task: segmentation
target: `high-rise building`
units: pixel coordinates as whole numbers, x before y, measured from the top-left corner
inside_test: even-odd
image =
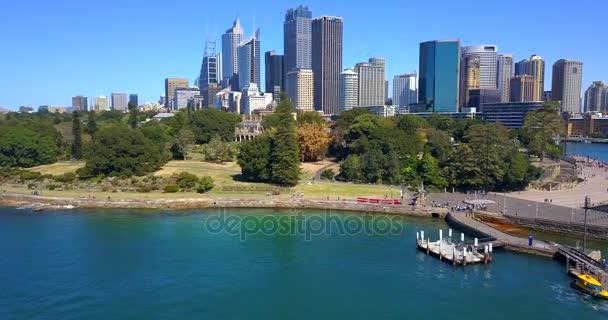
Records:
[[[256,83],[251,83],[243,88],[242,94],[240,98],[240,110],[242,114],[251,115],[257,110],[265,110],[272,101],[272,94],[261,94]]]
[[[553,101],[552,96],[552,91],[544,91],[543,94],[543,99],[542,101],[544,102]]]
[[[510,102],[510,81],[514,74],[514,60],[513,55],[507,54],[502,54],[497,56],[497,89],[501,91],[501,102]]]
[[[125,93],[111,93],[112,110],[125,112],[128,111],[128,95]]]
[[[188,101],[195,98],[195,96],[200,96],[200,90],[196,87],[177,87],[174,91],[174,102],[175,100],[174,110],[178,110],[183,109],[188,107]]]
[[[189,84],[188,80],[183,78],[165,78],[165,98],[166,102],[165,107],[169,109],[175,109],[175,88],[188,88]]]
[[[510,84],[510,102],[527,102],[538,101],[534,100],[535,88],[535,77],[531,75],[517,75],[511,79]]]
[[[323,16],[312,20],[312,69],[314,76],[314,107],[328,115],[335,115],[339,113],[338,99],[339,83],[339,76],[342,70],[343,36],[343,19],[340,17]]]
[[[540,56],[536,55],[532,55],[528,60],[523,60],[515,64],[515,75],[529,75],[533,76],[534,80],[534,85],[532,101],[542,101],[543,98],[545,74],[545,62]]]
[[[265,53],[265,93],[273,93],[276,91],[276,87],[279,87],[278,91],[283,90],[284,84],[284,74],[283,70],[284,60],[284,56],[276,54],[277,53],[273,50]],[[277,101],[276,96],[274,101]]]
[[[481,79],[480,75],[481,71],[481,57],[477,55],[468,54],[461,57],[460,77],[459,94],[460,92],[459,100],[461,109],[463,107],[469,106],[469,98],[471,90],[480,89],[480,85]]]
[[[386,66],[384,58],[370,58],[368,63],[359,63],[355,65],[355,71],[358,75],[358,107],[367,107],[384,105],[386,101],[385,93]]]
[[[343,72],[339,76],[339,102],[340,112],[350,110],[358,106],[358,75],[352,67]]]
[[[285,15],[284,28],[284,79],[288,80],[287,74],[292,71],[299,68],[308,69],[312,69],[312,13],[307,6],[300,5],[297,8],[289,9]],[[287,81],[286,87],[290,85]],[[289,91],[294,91],[286,88],[289,93]],[[288,97],[292,99],[293,97]]]
[[[476,108],[476,111],[479,112],[484,104],[492,104],[501,103],[501,91],[497,89],[473,89],[469,91],[469,102],[466,107],[472,108]]]
[[[99,95],[95,97],[95,104],[94,102],[96,112],[109,111],[110,109],[109,101],[107,97],[103,95]]]
[[[75,111],[81,111],[86,112],[88,109],[88,98],[84,96],[74,96],[76,97],[72,97],[72,110]]]
[[[203,102],[202,103],[203,106],[209,108],[213,107],[215,97],[220,90],[222,89],[219,84],[215,83],[214,83],[207,85],[201,89],[200,90]]]
[[[418,103],[418,94],[417,73],[407,73],[409,74],[395,75],[393,81],[393,105],[403,107]]]
[[[463,57],[471,55],[479,57],[479,89],[496,89],[497,85],[496,83],[497,73],[497,47],[494,45],[479,45],[475,46],[467,46],[462,48]]]
[[[238,68],[239,66],[238,76],[239,86],[246,84],[254,83],[259,86],[260,82],[260,33],[258,28],[253,36],[243,41],[238,47]]]
[[[219,84],[222,79],[222,57],[221,53],[216,53],[216,45],[215,41],[207,41],[205,45],[205,49],[201,67],[198,86],[201,90],[201,94],[205,87],[211,84]]]
[[[605,81],[594,81],[590,87],[586,90],[585,95],[585,112],[608,112],[608,86]]]
[[[290,84],[288,87],[288,94],[295,108],[299,111],[314,111],[314,101],[313,72],[309,69],[303,69],[299,68],[288,73],[287,77]]]
[[[238,75],[238,53],[237,49],[239,45],[243,40],[243,31],[238,17],[234,22],[232,27],[225,32],[222,36],[222,74],[225,80],[229,82],[238,80],[237,73]],[[238,90],[238,84],[230,84],[234,85],[233,90]]]
[[[425,42],[420,44],[419,73],[419,109],[432,112],[458,112],[458,106],[459,78],[460,54],[460,40],[438,40]]]
[[[552,81],[552,100],[557,101],[561,101],[561,112],[576,113],[581,113],[581,107],[582,74],[583,63],[579,61],[573,60],[560,59],[553,64]]]
[[[139,106],[138,99],[138,95],[136,94],[130,94],[129,96],[129,100],[128,104],[137,107]]]

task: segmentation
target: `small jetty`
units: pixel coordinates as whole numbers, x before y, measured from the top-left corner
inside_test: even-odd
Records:
[[[424,230],[416,233],[416,245],[419,250],[425,252],[429,255],[439,258],[440,261],[444,261],[455,266],[460,265],[464,266],[474,264],[488,263],[492,261],[492,253],[494,248],[502,246],[503,244],[493,239],[486,239],[480,242],[476,237],[473,241],[464,242],[464,233],[460,233],[460,242],[457,243],[452,241],[452,229],[449,229],[447,238],[443,238],[443,230],[439,230],[439,240],[431,242],[430,237],[426,238]]]

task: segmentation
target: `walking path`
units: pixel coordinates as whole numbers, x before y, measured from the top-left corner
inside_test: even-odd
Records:
[[[529,252],[541,255],[552,256],[558,251],[559,245],[544,241],[534,240],[531,247],[526,239],[514,236],[494,228],[482,222],[463,212],[450,212],[446,218],[449,223],[454,224],[460,227],[464,226],[477,232],[501,242],[508,248],[517,251]]]
[[[588,159],[581,157],[575,157],[578,163],[578,177],[584,180],[572,189],[557,190],[553,191],[531,190],[507,194],[511,197],[532,201],[544,202],[546,198],[552,200],[552,204],[570,208],[581,208],[584,202],[585,196],[589,196],[593,204],[599,204],[604,202],[608,202],[608,166],[596,160],[586,161]]]

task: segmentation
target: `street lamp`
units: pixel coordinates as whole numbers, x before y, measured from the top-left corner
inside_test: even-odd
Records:
[[[585,211],[584,216],[584,230],[583,249],[583,253],[587,252],[586,251],[586,247],[587,231],[587,213],[590,206],[590,200],[589,196],[586,196],[585,199],[584,207]]]

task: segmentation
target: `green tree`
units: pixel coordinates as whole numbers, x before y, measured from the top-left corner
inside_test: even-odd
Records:
[[[305,123],[310,124],[316,124],[324,127],[326,124],[325,120],[321,116],[318,112],[312,111],[308,111],[310,112],[304,112],[297,115],[297,125],[301,125]]]
[[[531,142],[528,147],[529,151],[533,154],[539,155],[542,161],[553,142],[554,137],[564,134],[565,124],[563,119],[558,112],[559,112],[559,103],[554,101],[550,102],[546,102],[542,108],[536,111],[528,113],[525,118],[523,127],[529,134],[531,138]]]
[[[234,141],[234,131],[236,126],[241,120],[240,115],[237,114],[224,112],[220,110],[207,108],[205,109],[197,110],[191,114],[192,127],[197,144],[204,144],[209,142],[214,136],[219,135],[223,141]]]
[[[294,186],[298,183],[301,173],[295,121],[292,116],[292,103],[287,99],[283,99],[277,108],[276,112],[279,116],[279,125],[276,129],[272,145],[271,152],[272,182],[279,185],[290,186]]]
[[[138,127],[139,120],[138,118],[139,114],[139,110],[137,106],[132,103],[128,103],[129,116],[128,120],[129,126],[133,129],[134,129]]]
[[[451,155],[454,146],[449,135],[446,132],[431,128],[427,130],[427,146],[432,156],[438,160],[440,165],[445,165]]]
[[[333,169],[329,168],[327,169],[325,169],[321,172],[320,177],[322,179],[329,180],[333,180],[335,176],[335,173]]]
[[[530,164],[524,155],[518,152],[510,157],[509,165],[504,179],[503,185],[506,190],[513,190],[522,189],[526,187],[529,182],[528,177],[528,173]]]
[[[58,149],[54,138],[47,135],[42,135],[37,132],[21,126],[14,126],[2,125],[0,128],[0,167],[31,167],[55,162],[57,158]]]
[[[518,152],[510,139],[509,130],[499,124],[471,125],[465,137],[468,142],[470,148],[475,151],[473,159],[474,164],[483,170],[484,176],[484,186],[487,192],[501,184],[507,169],[508,165],[507,161],[510,155]]]
[[[91,150],[91,154],[84,167],[78,171],[79,177],[86,178],[102,175],[109,175],[127,177],[134,175],[141,176],[159,169],[168,159],[154,143],[145,137],[141,130],[137,129],[132,129],[126,126],[118,124],[114,124],[102,128],[94,135]]]
[[[87,117],[87,124],[86,129],[88,134],[89,133],[91,135],[95,134],[98,128],[97,127],[97,117],[95,112],[93,111],[89,111]]]
[[[178,136],[177,136],[175,145],[178,152],[178,153],[182,155],[184,161],[187,159],[188,147],[194,143],[195,141],[194,133],[188,128],[183,128],[178,132]]]
[[[200,180],[199,184],[197,188],[197,192],[200,193],[206,193],[210,191],[215,187],[214,182],[212,178],[208,176],[203,176]]]
[[[209,143],[203,146],[203,154],[204,160],[208,161],[227,162],[233,161],[236,155],[236,151],[234,147],[229,143],[222,141],[219,135],[216,135]]]
[[[240,151],[237,158],[237,162],[241,168],[243,176],[251,180],[262,182],[269,182],[272,176],[271,157],[271,146],[274,138],[268,133],[264,133],[249,141],[245,141],[241,144]]]
[[[354,154],[347,156],[340,164],[340,176],[344,179],[348,181],[357,182],[363,182],[364,180],[362,173],[362,164],[361,160],[359,156]]]
[[[433,113],[428,117],[427,121],[430,126],[436,129],[448,132],[449,131],[454,128],[455,124],[455,120],[446,115],[441,114],[437,113]]]
[[[195,187],[199,183],[199,179],[196,175],[186,172],[181,172],[177,177],[177,184],[181,189],[188,190]]]
[[[81,126],[80,113],[74,110],[72,120],[72,132],[74,140],[72,144],[71,155],[73,159],[80,160],[82,157],[83,152],[82,147],[82,130]]]
[[[449,185],[464,191],[475,190],[483,186],[484,178],[484,173],[479,165],[480,160],[477,155],[468,144],[457,144],[449,162],[443,173]]]
[[[424,154],[422,159],[419,164],[418,169],[419,176],[420,176],[426,185],[431,186],[437,188],[443,188],[448,186],[447,182],[443,175],[438,162],[429,152]]]
[[[409,135],[415,135],[418,129],[426,128],[429,126],[428,122],[419,116],[415,115],[401,115],[396,118],[396,127],[400,130]]]

